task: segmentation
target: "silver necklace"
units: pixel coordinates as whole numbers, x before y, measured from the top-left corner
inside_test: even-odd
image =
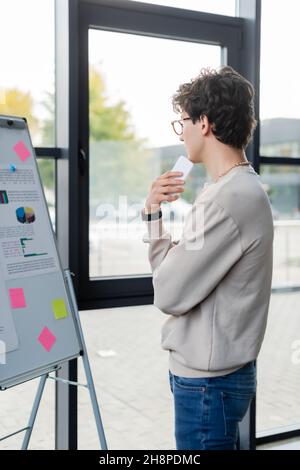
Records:
[[[218,176],[216,181],[220,178],[225,175],[231,170],[236,167],[240,166],[251,165],[251,162],[249,161],[245,161],[247,162],[240,162],[236,164],[231,167],[226,171],[222,173]]]

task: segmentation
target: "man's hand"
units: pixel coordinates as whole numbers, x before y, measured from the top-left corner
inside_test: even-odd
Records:
[[[185,181],[178,179],[184,174],[181,172],[168,171],[155,179],[150,188],[149,194],[146,200],[145,205],[145,213],[154,213],[158,211],[162,202],[167,201],[171,202],[176,200],[179,198],[179,194],[175,194],[184,191],[184,187]]]

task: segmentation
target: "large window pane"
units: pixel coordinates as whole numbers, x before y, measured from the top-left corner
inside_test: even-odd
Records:
[[[297,287],[300,283],[300,250],[299,246],[300,230],[300,167],[264,165],[261,168],[261,180],[269,196],[272,207],[274,220],[274,257],[273,286],[266,334],[258,362],[257,424],[257,431],[258,435],[277,433],[295,427],[300,427],[300,406],[297,398],[300,384],[299,364],[300,360],[300,342],[299,333],[300,325],[299,306],[300,292],[284,292],[282,288],[292,286]]]
[[[4,114],[21,116],[27,118],[34,146],[51,146],[55,144],[54,129],[54,71],[55,67],[54,52],[55,48],[54,33],[54,0],[0,0],[0,49],[1,63],[0,86],[0,113]]]
[[[261,75],[260,98],[261,140],[260,154],[267,156],[300,157],[300,102],[299,85],[300,63],[298,51],[298,46],[300,39],[299,19],[300,13],[300,2],[293,0],[287,0],[283,3],[272,0],[262,0],[261,45]]]
[[[135,1],[139,1],[143,3],[148,3],[184,9],[199,11],[229,16],[236,16],[236,11],[235,0],[132,0]]]
[[[263,165],[260,170],[261,172],[261,180],[264,185],[269,197],[272,208],[274,220],[274,260],[273,283],[273,287],[284,287],[294,285],[300,285],[300,246],[299,242],[300,234],[300,168],[296,167],[286,166]]]
[[[176,92],[180,83],[188,81],[199,73],[201,68],[205,66],[216,67],[220,65],[220,47],[97,30],[91,30],[89,35],[90,91],[90,277],[97,277],[151,274],[147,254],[148,246],[142,242],[145,225],[140,219],[140,212],[152,181],[161,174],[172,167],[178,156],[185,153],[185,148],[174,133],[170,123],[179,116],[172,111],[171,95]],[[205,180],[204,168],[194,168],[187,182],[183,196],[176,202],[163,204],[164,215],[168,216],[166,226],[175,237],[180,237],[184,216],[189,209]],[[119,51],[130,51],[127,55]],[[166,67],[166,56],[169,62]]]

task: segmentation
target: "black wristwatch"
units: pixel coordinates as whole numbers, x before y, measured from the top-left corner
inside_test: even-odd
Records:
[[[162,213],[161,209],[158,211],[154,213],[150,213],[146,214],[143,208],[141,212],[143,222],[144,221],[151,221],[156,220],[162,217]]]

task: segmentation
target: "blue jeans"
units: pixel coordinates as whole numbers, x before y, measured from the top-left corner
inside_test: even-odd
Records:
[[[242,420],[246,413],[256,390],[256,366],[254,360],[234,372],[223,376],[207,378],[187,378],[174,375],[169,371],[170,386],[174,399],[176,449],[181,450],[236,450],[239,438],[238,423]]]

